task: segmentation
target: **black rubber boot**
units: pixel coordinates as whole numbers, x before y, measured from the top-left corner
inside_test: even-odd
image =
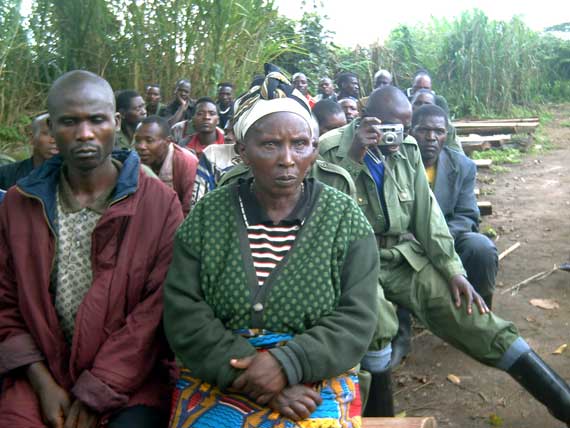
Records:
[[[411,352],[411,336],[412,322],[411,313],[407,310],[401,307],[398,307],[397,314],[399,324],[396,336],[392,341],[391,368],[395,368],[399,366],[404,358]]]
[[[507,372],[533,396],[533,397],[546,406],[552,415],[559,420],[565,422],[570,428],[570,388],[568,384],[538,356],[535,352],[531,350],[519,357]]]
[[[371,383],[370,390],[366,406],[363,412],[364,417],[394,417],[394,408],[391,378],[391,371],[389,368],[382,372],[371,374]]]

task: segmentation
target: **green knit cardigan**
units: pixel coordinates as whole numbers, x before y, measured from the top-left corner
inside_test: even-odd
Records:
[[[255,274],[246,229],[239,206],[238,185],[224,186],[206,195],[195,207],[177,232],[173,259],[165,285],[165,303],[164,322],[168,339],[179,360],[199,378],[225,389],[239,373],[229,365],[229,360],[253,354],[255,350],[246,339],[231,332],[236,329],[264,329],[296,336],[284,346],[270,351],[281,364],[290,384],[323,380],[340,374],[357,364],[367,349],[376,327],[377,313],[376,309],[379,260],[373,232],[362,212],[352,199],[339,191],[317,182],[312,193],[309,214],[292,248],[267,279],[263,286],[259,286]]]

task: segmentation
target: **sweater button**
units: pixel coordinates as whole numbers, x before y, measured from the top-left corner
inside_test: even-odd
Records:
[[[253,309],[255,312],[259,312],[263,311],[264,307],[263,304],[258,302],[253,305]]]

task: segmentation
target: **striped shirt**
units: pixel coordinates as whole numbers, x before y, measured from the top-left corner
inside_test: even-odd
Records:
[[[248,236],[252,257],[259,285],[263,285],[265,280],[276,266],[287,254],[291,248],[296,238],[297,233],[300,229],[300,225],[288,226],[284,227],[280,226],[268,226],[260,224],[256,225],[247,225]]]
[[[293,246],[298,233],[302,226],[307,212],[306,208],[308,197],[308,193],[312,191],[313,183],[305,181],[303,193],[292,213],[285,219],[278,224],[274,224],[268,217],[251,190],[251,179],[240,182],[239,200],[243,219],[247,229],[249,245],[258,282],[261,287],[274,269],[286,256]]]

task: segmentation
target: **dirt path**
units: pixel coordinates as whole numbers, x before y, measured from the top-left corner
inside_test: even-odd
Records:
[[[570,273],[558,271],[541,281],[531,283],[515,295],[499,293],[503,290],[536,273],[552,269],[553,265],[570,259],[570,128],[561,124],[570,120],[570,104],[551,109],[554,119],[545,127],[546,135],[556,148],[543,154],[525,156],[521,164],[510,166],[510,172],[497,174],[490,172],[479,173],[479,188],[492,194],[481,197],[493,203],[494,214],[485,218],[484,224],[492,226],[499,234],[497,245],[500,253],[518,241],[522,246],[501,261],[494,310],[499,316],[514,321],[522,335],[539,354],[566,379],[570,381],[570,349],[560,355],[552,355],[553,351],[564,343],[570,344]],[[496,426],[519,428],[551,428],[564,426],[549,415],[546,409],[534,400],[506,374],[477,363],[425,331],[414,338],[412,355],[395,373],[395,396],[397,412],[405,411],[408,416],[432,415],[437,417],[440,427],[467,427],[472,428]],[[560,306],[554,310],[544,310],[532,306],[528,301],[535,298],[554,299]],[[449,373],[461,378],[461,385],[454,385],[446,379]]]

